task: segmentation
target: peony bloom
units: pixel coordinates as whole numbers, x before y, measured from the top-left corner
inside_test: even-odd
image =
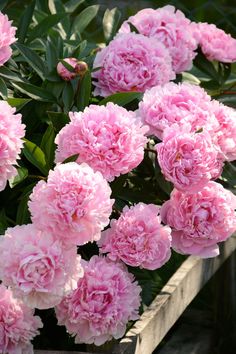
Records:
[[[175,129],[167,131],[162,143],[157,144],[158,157],[158,161],[161,168],[162,172],[167,180],[173,183],[176,189],[186,191],[193,193],[199,190],[207,184],[209,180],[218,178],[222,172],[223,162],[217,148],[213,143],[211,138],[208,132],[190,133],[186,130],[173,130]]]
[[[171,55],[173,68],[176,73],[179,73],[183,71],[190,70],[192,66],[192,62],[197,53],[193,52],[197,49],[197,43],[193,35],[191,23],[180,10],[176,10],[173,6],[168,5],[155,10],[148,8],[140,11],[135,15],[131,17],[126,21],[124,22],[119,31],[121,33],[130,33],[130,27],[128,22],[132,23],[138,30],[141,34],[155,39],[166,47]]]
[[[169,259],[171,255],[171,229],[167,226],[162,226],[159,214],[159,207],[152,204],[147,205],[142,203],[139,203],[131,208],[125,207],[119,219],[111,221],[111,228],[103,231],[102,236],[98,243],[101,253],[108,253],[108,257],[112,260],[121,260],[131,266],[144,268],[152,270],[159,268],[165,264]]]
[[[57,72],[58,74],[63,80],[68,81],[69,81],[75,78],[76,76],[81,75],[83,76],[86,71],[87,71],[88,67],[86,63],[81,61],[79,61],[75,58],[64,58],[66,59],[62,59],[71,66],[73,70],[71,71],[65,67],[63,63],[59,62],[57,66]]]
[[[56,162],[62,162],[71,155],[79,154],[77,162],[86,162],[92,167],[94,171],[100,171],[106,180],[111,181],[116,177],[128,172],[140,164],[143,159],[144,153],[144,147],[147,141],[145,134],[147,130],[136,118],[134,113],[112,103],[109,103],[105,106],[99,106],[91,105],[83,112],[75,113],[71,112],[70,115],[71,122],[62,129],[57,136],[55,141],[58,146],[56,154]]]
[[[14,296],[22,299],[29,306],[33,308],[46,309],[54,306],[62,300],[63,296],[75,288],[78,280],[84,274],[80,264],[80,256],[77,256],[76,247],[64,249],[61,243],[50,234],[37,230],[34,225],[29,224],[7,229],[5,236],[0,238],[0,251],[1,255],[0,262],[0,278],[6,286],[11,286]]]
[[[65,325],[68,332],[75,337],[75,342],[78,343],[82,342],[90,344],[101,345],[113,337],[117,339],[124,335],[128,321],[138,319],[138,311],[140,304],[140,295],[141,287],[134,281],[134,277],[130,274],[122,263],[115,263],[103,257],[93,256],[90,261],[83,263],[85,273],[83,279],[79,280],[77,289],[64,298],[62,302],[56,307],[56,314],[59,325]]]
[[[225,33],[222,29],[217,28],[214,24],[202,23],[193,23],[192,26],[195,32],[195,36],[202,51],[208,60],[215,60],[226,63],[231,63],[236,61],[236,39],[232,38],[230,34]]]
[[[174,189],[169,200],[164,203],[161,209],[161,217],[164,222],[173,228],[172,235],[172,246],[178,253],[197,255],[203,258],[213,257],[219,255],[219,248],[217,243],[224,241],[236,230],[236,217],[235,213],[236,203],[236,197],[229,191],[223,188],[223,186],[215,182],[209,182],[202,190],[195,194],[184,193]]]
[[[157,85],[162,85],[175,78],[175,74],[172,69],[171,60],[168,51],[163,45],[152,38],[148,38],[140,34],[130,33],[126,34],[118,34],[109,44],[109,45],[97,53],[94,63],[94,68],[102,68],[92,73],[93,78],[98,80],[94,82],[95,88],[94,95],[107,96],[119,92],[127,92],[134,91],[143,92],[147,89]]]
[[[13,165],[17,164],[17,160],[19,157],[20,152],[23,145],[23,138],[25,134],[25,125],[21,124],[21,114],[15,114],[15,108],[12,108],[8,103],[4,101],[0,101],[0,191],[4,190],[6,186],[7,180],[13,177],[17,174],[17,170]]]
[[[33,310],[28,307],[20,301],[14,298],[13,297],[11,291],[0,284],[0,352],[3,354],[33,354],[33,347],[30,342],[33,338],[39,334],[38,329],[43,327],[40,317],[33,315]]]
[[[74,162],[57,165],[54,171],[49,171],[48,182],[40,181],[35,187],[30,197],[29,206],[33,222],[39,229],[51,233],[66,245],[81,245],[90,241],[98,240],[101,234],[101,230],[109,223],[109,217],[112,211],[113,200],[110,199],[111,189],[106,181],[99,172],[95,172],[86,164],[79,165]]]
[[[219,126],[215,131],[214,139],[216,144],[218,144],[223,154],[223,159],[230,161],[236,160],[236,110],[232,108],[226,106],[222,104],[215,100],[213,100],[212,103],[213,107],[213,111],[217,119]]]
[[[12,21],[8,21],[8,16],[0,12],[0,31],[1,35],[0,42],[0,66],[4,65],[4,63],[8,61],[11,56],[12,52],[12,50],[10,46],[12,44],[16,41],[15,35],[16,31],[16,27],[11,26]]]
[[[215,117],[211,103],[211,98],[203,89],[198,86],[186,83],[181,83],[177,84],[173,83],[168,83],[163,86],[156,86],[145,92],[142,100],[139,105],[138,115],[142,118],[143,123],[149,126],[149,130],[148,135],[153,134],[162,140],[165,129],[172,127],[174,125],[180,127],[180,128],[187,124],[190,125],[191,132],[194,132],[202,128],[212,131],[218,128],[218,123]]]

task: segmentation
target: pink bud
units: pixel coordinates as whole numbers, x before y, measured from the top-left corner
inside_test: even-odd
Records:
[[[58,63],[57,68],[57,72],[58,74],[63,80],[68,81],[72,80],[73,79],[77,76],[77,72],[76,68],[78,63],[78,60],[75,58],[66,58],[62,60],[64,61],[70,65],[74,70],[75,71],[71,71],[64,66],[61,62]]]

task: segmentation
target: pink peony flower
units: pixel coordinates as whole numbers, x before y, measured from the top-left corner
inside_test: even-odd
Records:
[[[0,31],[1,35],[0,42],[0,66],[4,65],[4,63],[8,61],[11,56],[12,52],[12,50],[10,46],[12,44],[16,41],[15,35],[16,31],[16,27],[11,26],[12,21],[8,21],[8,16],[0,12]]]
[[[65,325],[69,333],[75,337],[75,342],[78,343],[82,342],[90,344],[101,345],[113,337],[117,339],[123,336],[125,332],[128,320],[136,320],[138,317],[138,309],[140,305],[140,293],[141,289],[134,280],[134,276],[130,274],[122,263],[115,263],[103,257],[93,256],[90,261],[83,263],[85,273],[83,279],[79,280],[77,289],[64,298],[62,302],[56,307],[56,314],[59,325]]]
[[[173,228],[172,235],[172,246],[178,253],[197,255],[203,258],[213,257],[219,255],[219,248],[217,243],[224,241],[236,230],[236,217],[235,213],[236,203],[236,197],[229,191],[223,188],[223,186],[215,182],[209,182],[202,190],[195,194],[184,193],[174,189],[171,194],[170,200],[164,203],[161,209],[161,217],[164,222]]]
[[[195,51],[197,48],[197,43],[193,34],[191,23],[180,10],[176,10],[173,6],[168,5],[155,10],[148,8],[140,11],[134,16],[130,17],[127,21],[124,22],[119,31],[121,33],[130,33],[130,27],[128,22],[132,23],[138,30],[141,34],[155,39],[163,44],[168,49],[172,59],[172,64],[175,72],[178,73],[191,69],[192,65],[192,61],[196,55]]]
[[[61,243],[50,234],[37,230],[34,225],[30,224],[7,229],[5,236],[0,238],[0,251],[1,255],[0,262],[0,277],[5,285],[11,286],[14,296],[22,299],[29,306],[33,308],[46,309],[54,306],[62,300],[63,296],[75,288],[78,280],[84,274],[80,264],[80,257],[76,253],[76,247],[64,249]]]
[[[216,117],[219,124],[218,129],[215,129],[215,136],[214,134],[215,143],[218,144],[223,154],[223,159],[230,161],[236,160],[236,110],[232,108],[226,106],[222,104],[215,100],[213,100],[212,103],[213,107],[213,111]]]
[[[33,310],[28,307],[18,300],[13,297],[11,291],[0,284],[0,350],[2,354],[33,354],[33,347],[30,342],[33,338],[39,334],[38,329],[43,327],[41,320],[38,316],[33,316]]]
[[[139,105],[138,115],[142,118],[143,123],[149,126],[149,130],[148,134],[153,134],[162,140],[165,129],[172,127],[175,123],[175,127],[179,126],[180,128],[188,124],[192,133],[202,128],[207,129],[209,132],[217,129],[219,125],[214,114],[211,102],[211,98],[203,89],[198,86],[186,83],[174,84],[176,83],[168,83],[163,86],[156,86],[145,92],[142,100]]]
[[[211,138],[208,132],[190,133],[186,130],[174,130],[169,129],[164,137],[163,142],[157,145],[158,157],[158,161],[165,178],[173,183],[176,189],[187,191],[192,193],[197,191],[204,187],[208,182],[209,180],[218,178],[222,172],[223,162],[217,148],[213,143]]]
[[[232,38],[230,34],[225,33],[222,29],[217,28],[214,24],[202,23],[193,23],[192,26],[195,32],[195,36],[200,46],[203,53],[208,60],[215,60],[227,63],[231,63],[236,61],[236,39]]]
[[[25,133],[24,129],[26,125],[21,124],[21,114],[15,114],[15,108],[12,108],[8,103],[4,101],[0,101],[0,191],[4,190],[6,186],[7,180],[13,177],[17,174],[17,170],[13,165],[17,164],[17,160],[19,157],[20,152],[23,145],[23,141],[22,138],[24,137]]]
[[[110,42],[108,46],[97,53],[94,63],[94,68],[102,68],[92,73],[93,78],[98,80],[94,82],[95,88],[94,95],[106,96],[118,92],[127,92],[134,91],[143,92],[147,89],[159,84],[162,85],[175,78],[175,74],[172,69],[171,60],[168,51],[163,45],[152,38],[148,38],[140,34],[130,33],[126,34],[119,34]]]
[[[62,162],[71,155],[79,154],[77,162],[86,162],[96,171],[100,171],[109,182],[121,174],[125,174],[140,164],[143,159],[144,153],[144,147],[147,141],[145,134],[148,128],[143,126],[136,118],[134,113],[112,103],[109,103],[105,106],[99,106],[91,105],[82,112],[70,113],[71,122],[62,129],[57,136],[55,141],[58,146],[56,154],[56,162]]]
[[[142,203],[139,203],[131,208],[125,207],[119,219],[111,221],[111,228],[103,231],[102,236],[98,243],[101,253],[108,253],[108,257],[112,260],[121,260],[131,266],[144,268],[152,270],[159,268],[167,262],[171,255],[171,229],[167,226],[162,226],[159,214],[159,207],[152,204],[147,205]]]
[[[57,72],[58,74],[63,80],[68,81],[72,80],[73,79],[78,75],[83,76],[88,69],[88,67],[86,63],[82,61],[79,61],[75,58],[64,58],[66,59],[62,59],[71,66],[72,71],[65,67],[63,63],[59,62],[57,66]]]
[[[55,235],[55,237],[61,241],[66,245],[76,244],[81,245],[90,241],[98,240],[101,234],[101,230],[109,223],[109,217],[112,211],[113,200],[110,199],[111,189],[106,181],[99,172],[95,172],[86,164],[79,164],[72,162],[56,166],[54,171],[49,171],[48,182],[40,181],[35,187],[30,197],[29,206],[33,222],[39,229],[44,230]]]

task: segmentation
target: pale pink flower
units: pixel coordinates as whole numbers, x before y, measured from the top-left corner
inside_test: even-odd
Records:
[[[11,26],[12,21],[9,21],[8,16],[0,12],[0,31],[1,35],[0,40],[0,66],[1,66],[6,62],[8,61],[12,54],[12,50],[10,46],[12,44],[16,41],[15,35],[16,31],[16,27]]]
[[[148,8],[140,11],[135,15],[130,17],[127,21],[124,22],[119,31],[119,33],[126,33],[130,32],[130,27],[128,23],[129,22],[133,24],[141,34],[155,39],[163,44],[168,49],[172,59],[172,64],[175,72],[178,73],[191,69],[193,60],[196,55],[195,51],[197,48],[197,44],[192,31],[191,23],[180,10],[176,10],[173,6],[168,5],[161,8],[155,9]]]
[[[17,160],[23,146],[23,138],[25,134],[25,126],[21,122],[21,114],[15,114],[15,108],[12,108],[8,103],[4,101],[0,101],[0,191],[4,190],[6,186],[7,180],[13,177],[18,173],[14,165],[17,165]]]
[[[77,256],[77,251],[75,247],[65,249],[60,242],[51,235],[47,233],[37,230],[33,224],[17,226],[13,228],[8,228],[4,236],[0,238],[0,278],[6,286],[11,286],[14,296],[22,299],[27,305],[33,308],[46,309],[54,306],[62,300],[63,296],[75,288],[78,280],[84,274],[80,262],[80,256]]]
[[[108,253],[108,257],[112,260],[121,260],[131,266],[144,268],[152,270],[159,268],[165,264],[169,259],[171,255],[171,229],[167,226],[161,225],[161,220],[159,214],[159,207],[152,204],[137,203],[139,204],[129,208],[126,206],[118,220],[113,219],[111,222],[111,226],[112,227],[102,232],[102,237],[98,242],[98,244],[102,253]]]
[[[101,345],[114,337],[116,340],[124,335],[128,321],[138,319],[138,311],[140,304],[140,295],[141,289],[135,281],[133,275],[129,274],[123,263],[115,263],[103,257],[93,256],[89,262],[83,262],[83,265],[85,273],[83,278],[78,281],[77,289],[64,298],[62,302],[56,307],[56,314],[59,325],[65,325],[68,332],[75,337],[75,343],[81,342],[90,344]]]
[[[236,39],[229,34],[225,33],[222,29],[218,28],[213,24],[203,23],[193,23],[192,26],[195,32],[195,36],[202,51],[208,60],[215,60],[226,63],[231,63],[236,61]]]
[[[161,209],[161,217],[164,222],[173,228],[172,235],[172,246],[178,253],[197,255],[203,258],[213,257],[219,255],[219,248],[217,243],[224,241],[236,231],[236,216],[235,212],[236,204],[236,197],[229,191],[223,188],[223,186],[215,182],[209,182],[202,190],[197,193],[193,194],[184,193],[174,189],[171,194],[170,200],[164,203]]]
[[[94,81],[95,88],[94,95],[107,96],[119,92],[127,92],[134,91],[143,92],[147,89],[159,84],[161,85],[175,78],[175,74],[172,69],[171,60],[169,53],[162,43],[157,42],[155,39],[146,37],[140,34],[130,33],[126,34],[119,34],[110,42],[108,46],[103,49],[96,55],[93,67],[102,69],[93,72],[92,75],[98,81]]]
[[[157,144],[158,157],[158,161],[162,171],[166,179],[174,184],[175,188],[181,190],[193,193],[199,190],[207,184],[209,180],[218,178],[221,175],[223,164],[219,151],[216,146],[212,141],[211,137],[207,131],[196,133],[190,133],[186,130],[170,129],[165,135],[162,143]]]
[[[142,100],[139,105],[139,109],[137,113],[141,118],[144,124],[149,125],[149,130],[148,135],[153,134],[162,140],[165,129],[172,127],[173,125],[181,127],[188,124],[192,133],[202,128],[212,132],[218,128],[218,123],[214,114],[211,102],[211,98],[203,89],[198,86],[183,82],[178,84],[172,83],[168,83],[163,86],[156,86],[145,92]]]
[[[116,177],[128,172],[140,164],[144,156],[144,147],[147,141],[145,135],[147,127],[144,128],[133,112],[109,102],[106,106],[101,106],[91,105],[82,112],[69,113],[71,122],[64,127],[56,137],[55,141],[58,146],[56,153],[56,162],[61,162],[70,156],[78,154],[77,163],[86,162],[92,167],[94,171],[100,171],[106,180],[111,181]]]
[[[216,144],[218,144],[223,154],[223,159],[230,161],[236,160],[236,110],[232,108],[226,106],[222,104],[215,100],[212,101],[213,111],[219,124],[218,128],[214,132],[214,139]]]
[[[3,354],[33,354],[33,347],[30,342],[33,338],[39,334],[38,329],[43,327],[40,317],[34,315],[34,311],[21,302],[20,300],[13,298],[11,290],[6,288],[2,285],[0,285],[0,352]]]
[[[79,165],[74,162],[57,165],[53,171],[50,171],[47,182],[41,181],[36,185],[30,197],[29,206],[33,222],[39,229],[44,230],[52,234],[66,245],[81,245],[90,241],[98,240],[101,234],[101,230],[109,223],[109,217],[112,211],[113,200],[110,200],[111,190],[107,182],[102,176],[100,172],[95,172],[86,164]]]

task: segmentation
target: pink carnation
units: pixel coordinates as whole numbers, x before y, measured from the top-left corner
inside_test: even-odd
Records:
[[[216,60],[221,62],[230,63],[236,61],[236,39],[232,38],[230,34],[225,33],[222,29],[217,28],[214,24],[202,23],[193,23],[192,26],[195,31],[195,35],[203,53],[207,58],[209,60]]]
[[[0,31],[1,35],[0,40],[0,66],[1,66],[6,62],[8,61],[11,56],[12,52],[10,45],[16,41],[15,35],[16,31],[16,27],[11,26],[12,21],[8,21],[8,16],[0,12]]]
[[[223,186],[215,182],[209,182],[202,190],[195,194],[184,193],[174,189],[170,198],[162,207],[161,212],[162,220],[173,228],[172,235],[172,247],[179,253],[197,255],[203,258],[213,257],[219,255],[219,248],[217,243],[224,241],[236,230],[236,217],[235,213],[236,203],[236,197],[229,191],[223,188]]]
[[[28,307],[18,300],[13,297],[11,291],[0,284],[0,350],[2,354],[33,354],[33,347],[30,342],[33,338],[39,334],[38,329],[43,327],[41,320],[38,316],[33,316],[33,310]]]
[[[54,306],[62,300],[63,296],[75,288],[78,280],[84,274],[80,264],[80,256],[77,256],[75,247],[68,249],[64,249],[59,241],[49,234],[36,229],[34,225],[30,224],[7,229],[5,236],[0,238],[0,277],[5,285],[12,287],[13,295],[22,299],[29,306],[33,308],[46,309]]]
[[[139,203],[131,208],[125,207],[119,219],[111,221],[111,228],[103,231],[101,240],[98,243],[101,253],[108,253],[108,257],[112,260],[121,260],[131,266],[144,268],[152,270],[159,268],[168,261],[171,255],[171,230],[169,227],[161,225],[161,221],[159,215],[159,207],[152,204],[146,205],[142,203]]]
[[[147,89],[159,84],[161,85],[175,78],[175,74],[172,69],[171,59],[167,49],[163,45],[152,38],[148,38],[140,34],[130,33],[126,34],[119,34],[110,42],[108,46],[97,53],[94,63],[94,68],[102,68],[92,73],[93,78],[98,80],[94,82],[95,88],[94,95],[106,96],[118,92],[125,92],[134,91],[143,92]]]
[[[88,165],[84,164],[79,165],[74,162],[63,164],[56,166],[55,171],[50,171],[47,182],[41,181],[36,185],[30,197],[29,206],[33,222],[39,229],[44,230],[52,234],[66,245],[75,244],[81,245],[90,241],[98,240],[101,234],[101,230],[109,223],[109,217],[112,211],[113,200],[110,199],[111,189],[106,181],[99,172],[94,172]]]
[[[194,132],[202,128],[212,131],[218,127],[218,123],[215,117],[211,103],[211,98],[203,89],[198,86],[185,83],[176,84],[174,83],[168,83],[163,86],[157,86],[146,91],[141,102],[140,101],[138,114],[142,119],[143,123],[149,126],[149,133],[154,135],[161,139],[165,130],[173,125],[180,127],[180,128],[187,124],[191,126],[191,132]]]
[[[134,276],[130,274],[122,263],[115,263],[103,257],[93,256],[90,261],[83,263],[85,273],[83,279],[79,280],[77,289],[63,299],[63,300],[56,308],[56,313],[59,325],[65,325],[69,333],[75,337],[75,342],[78,343],[82,342],[90,344],[101,345],[113,337],[117,339],[124,335],[128,321],[138,319],[138,311],[140,304],[140,293],[141,289],[134,280]]]
[[[236,110],[232,108],[226,106],[214,100],[212,103],[213,107],[213,111],[217,119],[219,125],[215,132],[214,138],[216,143],[218,144],[223,154],[223,159],[230,161],[236,160]]]
[[[0,101],[0,191],[4,190],[6,186],[7,180],[13,177],[17,174],[17,170],[13,165],[17,164],[17,160],[21,151],[23,144],[22,138],[24,137],[25,133],[24,129],[25,125],[21,124],[21,114],[15,114],[15,108],[12,108],[8,103],[4,101]]]
[[[158,161],[162,171],[166,179],[174,184],[175,188],[181,190],[193,193],[199,190],[207,184],[209,180],[218,178],[222,172],[223,162],[220,157],[217,147],[214,145],[208,132],[190,133],[186,130],[181,131],[172,129],[168,131],[164,137],[163,142],[157,145],[158,157]]]
[[[155,39],[162,43],[169,51],[172,59],[172,64],[175,72],[178,73],[191,69],[192,65],[192,61],[197,54],[193,51],[197,49],[197,44],[192,31],[191,23],[180,10],[176,11],[174,7],[168,5],[155,10],[148,8],[140,11],[134,16],[130,17],[127,21],[124,22],[119,31],[121,33],[127,33],[131,31],[128,22],[132,23],[138,30],[141,34]]]
[[[142,126],[140,122],[136,119],[134,113],[110,102],[106,106],[99,106],[91,105],[82,112],[76,113],[71,112],[70,115],[71,122],[62,129],[57,136],[55,141],[58,146],[56,154],[56,162],[62,162],[71,155],[79,154],[77,162],[86,162],[96,171],[100,171],[109,182],[121,174],[125,174],[140,164],[143,159],[144,153],[144,147],[147,141],[145,134],[148,128]]]

